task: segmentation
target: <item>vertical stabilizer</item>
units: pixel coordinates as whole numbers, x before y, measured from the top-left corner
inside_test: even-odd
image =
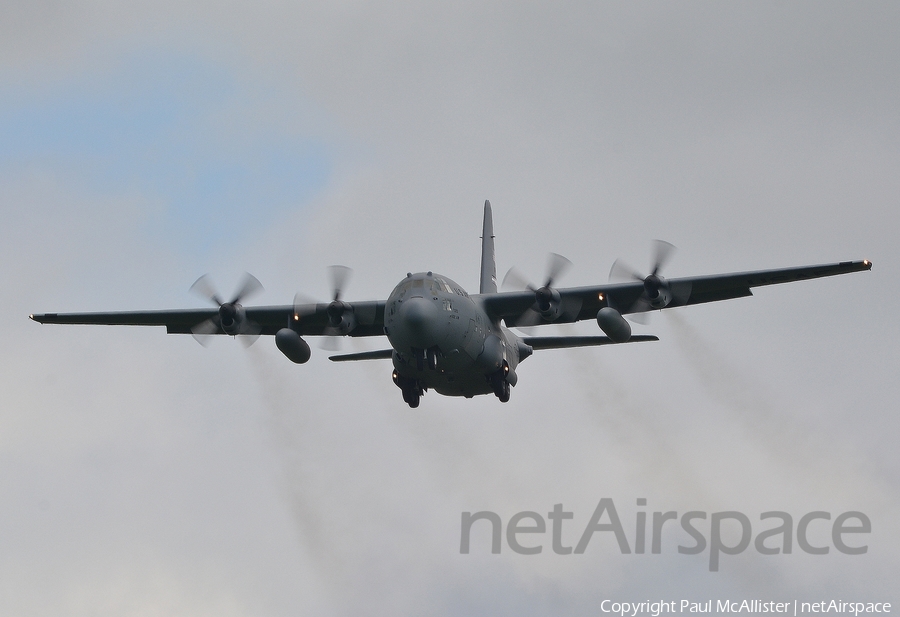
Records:
[[[481,271],[480,290],[481,294],[497,292],[497,287],[494,242],[491,205],[487,199],[484,206],[484,214],[482,240]]]

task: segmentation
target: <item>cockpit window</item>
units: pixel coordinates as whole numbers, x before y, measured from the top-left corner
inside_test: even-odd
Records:
[[[420,278],[412,281],[410,285],[413,289],[426,289],[432,292],[435,288],[435,279],[428,279]]]

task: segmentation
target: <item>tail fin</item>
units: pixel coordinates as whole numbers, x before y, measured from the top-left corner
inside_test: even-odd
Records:
[[[486,199],[484,207],[484,215],[482,239],[481,273],[480,288],[480,294],[497,293],[497,286],[493,230],[492,223],[492,214],[490,201]]]

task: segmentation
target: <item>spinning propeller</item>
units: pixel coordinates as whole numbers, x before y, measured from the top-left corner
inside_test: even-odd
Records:
[[[535,296],[535,306],[529,309],[515,321],[517,326],[529,326],[536,325],[545,321],[555,321],[561,313],[561,299],[559,293],[553,288],[553,284],[573,263],[563,256],[555,253],[549,253],[547,271],[545,282],[541,287],[537,288],[514,267],[509,270],[503,279],[502,286],[532,291]]]
[[[340,345],[340,338],[331,338],[348,334],[356,326],[356,320],[351,305],[341,301],[343,290],[352,273],[352,269],[339,265],[329,266],[330,275],[332,280],[333,298],[327,309],[329,324],[324,330],[324,334],[330,337],[323,340],[323,345],[333,345],[336,350]]]
[[[332,300],[327,307],[328,324],[323,331],[323,335],[329,337],[322,339],[322,347],[331,351],[337,350],[340,344],[340,339],[334,337],[341,337],[349,333],[357,325],[352,305],[341,301],[344,289],[352,273],[352,269],[339,265],[329,266],[332,291]],[[314,301],[299,293],[294,296],[294,319],[299,319],[315,313]]]
[[[646,324],[648,317],[648,311],[663,308],[669,305],[673,300],[688,296],[691,288],[671,288],[668,281],[659,274],[676,249],[672,244],[661,240],[654,240],[655,254],[650,275],[644,276],[620,260],[616,260],[612,265],[609,276],[610,282],[624,282],[639,281],[643,283],[644,290],[629,307],[623,307],[622,313],[629,313],[628,317],[636,322]]]
[[[241,342],[248,348],[258,337],[261,330],[261,326],[247,318],[243,306],[239,303],[244,299],[263,290],[261,283],[251,274],[245,273],[242,281],[232,300],[223,303],[208,275],[203,275],[191,286],[190,290],[218,306],[218,314],[192,327],[191,332],[195,339],[201,344],[206,346],[210,340],[209,336],[221,333],[235,336],[242,335]]]

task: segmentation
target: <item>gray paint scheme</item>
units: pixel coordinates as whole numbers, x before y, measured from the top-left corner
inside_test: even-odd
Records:
[[[622,314],[703,303],[753,295],[750,288],[868,270],[873,266],[868,260],[717,275],[621,283],[568,288],[497,292],[491,202],[484,202],[480,292],[472,296],[451,279],[431,272],[410,274],[395,287],[386,301],[341,302],[339,316],[334,315],[334,303],[246,307],[236,303],[228,308],[240,316],[237,323],[226,328],[218,319],[224,308],[122,312],[33,314],[30,318],[41,323],[164,326],[169,334],[187,334],[209,319],[218,330],[211,334],[241,334],[250,323],[254,334],[273,335],[286,328],[301,336],[335,336],[334,319],[341,319],[347,335],[360,337],[386,335],[392,349],[332,356],[333,361],[343,361],[392,358],[394,379],[409,406],[418,407],[420,397],[430,388],[443,395],[468,397],[493,393],[503,401],[509,400],[510,388],[517,383],[516,367],[535,350],[615,344],[609,337],[520,337],[506,326],[533,325],[596,319],[601,308],[610,307]],[[625,342],[655,341],[655,336],[631,336]]]
[[[482,236],[482,244],[480,290],[480,294],[497,293],[496,265],[495,260],[494,238],[492,220],[492,213],[490,201],[486,200],[484,206],[484,212]]]

